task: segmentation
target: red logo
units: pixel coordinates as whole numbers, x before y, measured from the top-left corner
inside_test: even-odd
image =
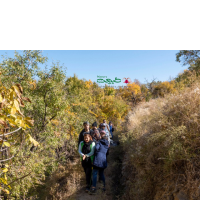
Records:
[[[131,83],[131,79],[129,78],[122,78],[126,80],[122,83],[127,83],[125,84]]]

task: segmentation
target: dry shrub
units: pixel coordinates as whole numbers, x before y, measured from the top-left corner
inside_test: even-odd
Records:
[[[39,192],[39,194],[38,198],[42,200],[65,200],[78,191],[80,188],[82,176],[83,175],[79,172],[83,170],[82,169],[80,163],[80,159],[78,156],[73,162],[69,162],[64,165],[60,165],[56,171],[49,177],[48,177],[44,186],[41,191],[37,191]]]
[[[141,200],[152,200],[150,199],[163,200],[172,199],[181,192],[185,195],[185,198],[194,200],[199,199],[200,158],[200,84],[196,83],[191,87],[186,89],[178,94],[170,95],[165,98],[154,99],[147,103],[143,103],[133,109],[134,110],[128,114],[126,121],[126,132],[120,136],[120,140],[123,144],[123,148],[125,153],[122,170],[123,176],[123,182],[126,186],[126,190],[123,196],[124,199]]]

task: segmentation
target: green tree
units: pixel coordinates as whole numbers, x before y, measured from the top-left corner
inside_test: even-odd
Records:
[[[200,50],[183,50],[179,51],[176,55],[176,60],[177,62],[181,62],[184,65],[189,65],[189,69],[192,70],[199,70],[200,68]]]

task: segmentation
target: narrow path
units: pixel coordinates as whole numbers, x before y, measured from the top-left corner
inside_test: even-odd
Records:
[[[113,200],[113,199],[117,200],[118,198],[118,194],[120,193],[119,186],[119,175],[121,171],[119,168],[121,167],[120,162],[118,158],[119,156],[118,152],[119,148],[119,146],[112,146],[111,145],[110,150],[108,157],[108,166],[105,170],[106,190],[106,192],[103,192],[99,189],[100,185],[101,184],[97,183],[97,190],[96,194],[91,195],[86,192],[85,191],[85,175],[83,170],[82,168],[81,177],[82,175],[81,183],[82,187],[74,194],[70,197],[67,199],[72,200]],[[114,137],[114,141],[116,141],[115,139]]]

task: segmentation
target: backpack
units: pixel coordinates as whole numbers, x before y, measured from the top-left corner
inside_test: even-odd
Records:
[[[112,128],[112,132],[114,132],[114,128]]]

